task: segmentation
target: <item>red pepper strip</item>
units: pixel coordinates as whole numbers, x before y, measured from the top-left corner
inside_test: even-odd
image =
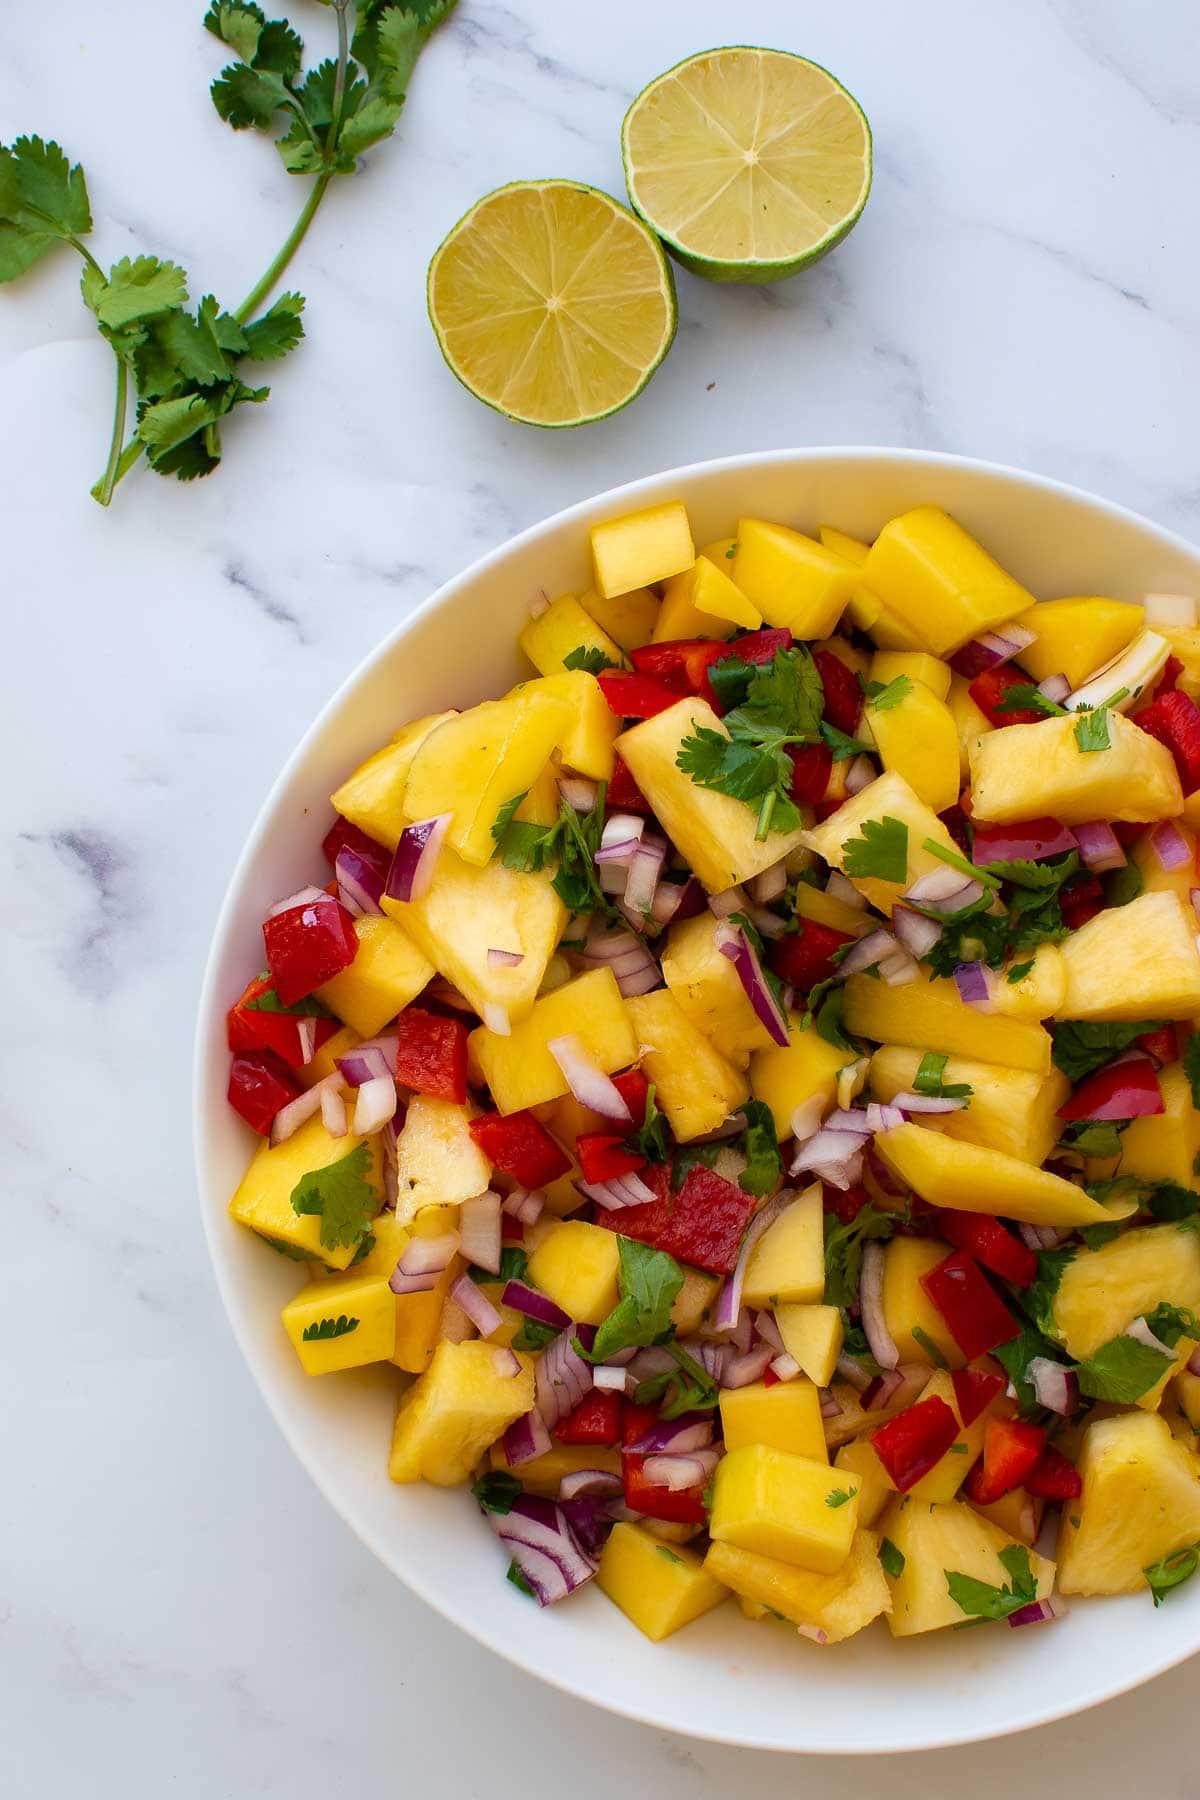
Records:
[[[396,1027],[399,1039],[395,1072],[398,1082],[420,1093],[462,1105],[467,1099],[467,1029],[464,1022],[411,1006],[400,1013]]]
[[[594,1222],[665,1251],[675,1259],[717,1273],[728,1274],[734,1269],[747,1222],[755,1206],[755,1198],[700,1164],[692,1168],[678,1193],[671,1193],[667,1164],[650,1164],[640,1171],[641,1177],[657,1194],[654,1201],[606,1213]]]
[[[1179,1055],[1176,1028],[1174,1024],[1168,1023],[1144,1034],[1135,1040],[1136,1045],[1154,1059],[1161,1067],[1175,1061]]]
[[[823,716],[831,725],[850,736],[854,735],[859,721],[864,699],[856,674],[833,651],[819,650],[814,653],[814,661],[821,676],[824,692]]]
[[[907,1408],[870,1435],[870,1442],[898,1491],[904,1493],[933,1468],[947,1452],[959,1433],[958,1421],[949,1405],[939,1397],[930,1397]]]
[[[787,747],[787,753],[793,765],[793,774],[790,789],[790,797],[798,805],[815,805],[824,798],[828,786],[833,765],[832,751],[825,743]]]
[[[527,1110],[505,1116],[495,1113],[482,1115],[469,1123],[468,1129],[476,1142],[497,1169],[512,1176],[526,1189],[539,1188],[567,1173],[571,1167],[570,1159],[535,1117]]]
[[[921,1285],[942,1316],[964,1356],[970,1361],[1019,1335],[1019,1326],[971,1256],[962,1251],[957,1251],[920,1277]]]
[[[1025,1482],[1042,1458],[1046,1443],[1046,1434],[1043,1428],[1017,1420],[992,1417],[986,1423],[983,1454],[966,1477],[965,1490],[969,1499],[979,1505],[990,1505]]]
[[[576,1139],[576,1152],[584,1180],[590,1183],[601,1183],[642,1170],[646,1160],[636,1149],[632,1149],[620,1136],[607,1133],[584,1133]]]
[[[304,998],[353,962],[358,946],[351,915],[336,899],[322,899],[295,906],[266,920],[262,927],[268,966],[279,1001],[286,1007]]]
[[[644,815],[650,814],[652,809],[633,777],[627,765],[621,757],[617,755],[606,793],[606,811],[633,812]]]
[[[1140,1054],[1124,1058],[1096,1072],[1078,1085],[1066,1103],[1058,1109],[1057,1116],[1065,1121],[1113,1121],[1162,1114],[1165,1110],[1155,1066],[1148,1056]]]
[[[1005,663],[983,672],[970,683],[968,693],[993,726],[999,728],[1016,724],[1037,722],[1045,715],[1033,709],[1022,709],[1011,711],[998,711],[997,706],[1013,687],[1034,685],[1029,675]]]
[[[679,1523],[702,1525],[707,1521],[702,1486],[677,1491],[649,1482],[644,1475],[645,1456],[625,1451],[622,1456],[622,1465],[625,1503],[629,1508],[647,1517]]]
[[[855,941],[852,935],[812,920],[798,919],[798,930],[775,939],[770,946],[767,957],[768,968],[784,982],[794,987],[798,993],[806,994],[815,983],[828,979],[835,973],[834,954],[840,948]]]
[[[1026,1477],[1024,1484],[1027,1492],[1032,1495],[1054,1501],[1064,1501],[1079,1498],[1083,1490],[1083,1481],[1076,1466],[1052,1447],[1047,1447],[1033,1472]]]
[[[1134,722],[1168,748],[1174,757],[1185,794],[1189,794],[1200,785],[1200,709],[1190,697],[1176,689],[1159,695],[1135,717]]]
[[[608,706],[613,713],[622,718],[648,719],[678,703],[681,694],[660,681],[646,675],[602,671],[598,679]]]
[[[632,1120],[630,1131],[635,1132],[641,1129],[645,1116],[649,1085],[647,1078],[638,1067],[612,1077],[613,1083],[629,1110]]]
[[[262,1053],[239,1053],[233,1057],[228,1082],[227,1097],[230,1105],[259,1135],[268,1136],[275,1115],[302,1091],[285,1064],[269,1052]]]
[[[1004,1377],[984,1369],[967,1367],[951,1373],[956,1406],[964,1429],[973,1423],[999,1395],[1006,1385]]]
[[[264,994],[273,993],[271,978],[266,974],[252,979],[227,1015],[227,1043],[232,1051],[270,1050],[280,1056],[290,1067],[297,1069],[305,1065],[303,1026],[312,1026],[312,1048],[317,1049],[341,1028],[335,1019],[300,1013],[294,1014],[258,1009],[250,1004]]]
[[[1076,876],[1066,883],[1060,891],[1060,904],[1063,920],[1071,930],[1077,930],[1104,909],[1105,903],[1103,890],[1097,877],[1089,873]]]
[[[621,1394],[613,1390],[593,1389],[566,1418],[555,1427],[554,1435],[564,1444],[614,1447],[619,1442],[621,1433]]]
[[[1076,847],[1075,836],[1055,818],[1040,816],[1010,825],[976,824],[974,830],[973,861],[985,868],[989,862],[1023,859],[1034,861],[1067,852]]]
[[[1037,1255],[994,1217],[946,1210],[938,1214],[938,1232],[958,1249],[967,1252],[990,1271],[1022,1288],[1030,1286],[1038,1275]]]

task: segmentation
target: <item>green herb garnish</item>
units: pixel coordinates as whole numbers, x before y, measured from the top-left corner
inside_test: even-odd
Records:
[[[350,1334],[356,1330],[360,1322],[358,1318],[342,1314],[335,1317],[327,1317],[304,1328],[302,1335],[302,1341],[306,1342],[334,1340]]]
[[[380,1206],[381,1197],[368,1177],[373,1167],[371,1147],[363,1142],[338,1161],[304,1174],[291,1192],[290,1202],[297,1215],[320,1215],[320,1243],[328,1249],[349,1248],[361,1239]]]

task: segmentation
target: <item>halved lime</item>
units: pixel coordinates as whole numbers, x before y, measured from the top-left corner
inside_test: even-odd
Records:
[[[627,208],[598,190],[568,180],[514,182],[482,198],[449,233],[431,260],[427,285],[429,316],[450,369],[477,398],[517,421],[547,427],[575,426],[608,416],[631,401],[648,382],[672,342],[676,326],[675,292],[670,266],[657,239]]]
[[[781,279],[816,261],[849,232],[867,203],[872,171],[871,134],[864,113],[847,90],[819,65],[787,51],[728,46],[693,55],[649,84],[634,101],[624,120],[621,141],[629,201],[685,267],[712,280],[763,283]]]

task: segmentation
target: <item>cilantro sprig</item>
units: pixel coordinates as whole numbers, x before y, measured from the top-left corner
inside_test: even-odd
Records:
[[[352,1333],[358,1328],[360,1321],[357,1317],[349,1316],[343,1313],[335,1317],[326,1317],[304,1328],[301,1335],[304,1342],[325,1341],[335,1340]]]
[[[886,815],[880,819],[864,818],[859,835],[846,841],[843,847],[843,872],[848,876],[902,884],[907,878],[909,830],[905,822]]]
[[[931,1051],[923,1054],[913,1077],[913,1091],[931,1098],[960,1098],[969,1101],[975,1092],[969,1083],[946,1083],[944,1079],[945,1070],[949,1059],[948,1055]]]
[[[574,1340],[576,1349],[589,1361],[599,1366],[624,1348],[654,1345],[666,1341],[675,1333],[670,1312],[684,1282],[683,1270],[669,1254],[632,1239],[618,1235],[618,1303],[599,1326],[590,1352],[584,1349],[579,1339]]]
[[[304,1174],[291,1192],[290,1203],[297,1215],[318,1215],[320,1219],[320,1243],[327,1249],[349,1248],[361,1241],[382,1200],[370,1176],[373,1166],[370,1145],[362,1143],[337,1161]]]
[[[606,784],[601,783],[594,808],[587,814],[579,814],[565,799],[561,803],[558,817],[550,826],[516,820],[514,816],[526,795],[518,794],[502,805],[490,830],[503,865],[517,872],[536,872],[553,865],[555,869],[551,884],[572,914],[600,912],[625,929],[629,924],[601,888],[595,858],[603,832]]]
[[[1022,1545],[1013,1544],[1000,1551],[998,1557],[1011,1582],[996,1586],[959,1572],[944,1570],[950,1596],[968,1618],[982,1620],[1003,1620],[1037,1599],[1037,1585],[1032,1572],[1028,1550]]]
[[[572,671],[584,671],[595,675],[617,667],[599,646],[578,645],[565,654],[562,659],[564,669]]]
[[[1200,1544],[1193,1544],[1177,1551],[1148,1566],[1142,1571],[1150,1588],[1156,1608],[1163,1603],[1168,1593],[1193,1577],[1200,1566]]]
[[[787,747],[819,742],[824,692],[820,674],[807,647],[801,644],[777,653],[770,663],[758,665],[727,657],[713,666],[709,676],[723,705],[734,703],[723,719],[723,733],[700,725],[680,745],[676,764],[699,786],[737,798],[757,812],[756,837],[761,842],[772,830],[786,834],[803,824],[802,815],[790,796],[795,771]]]

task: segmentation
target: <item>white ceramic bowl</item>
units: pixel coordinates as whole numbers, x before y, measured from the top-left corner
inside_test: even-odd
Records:
[[[542,1613],[504,1580],[500,1552],[467,1493],[392,1485],[385,1470],[396,1387],[393,1371],[378,1369],[322,1381],[305,1378],[279,1324],[279,1309],[296,1287],[296,1269],[229,1220],[225,1207],[255,1141],[225,1104],[224,1009],[261,965],[260,922],[270,902],[306,881],[327,879],[318,844],[331,818],[327,796],[344,775],[410,717],[497,694],[524,673],[515,640],[532,599],[587,585],[587,528],[595,521],[672,497],[686,500],[698,544],[729,533],[746,513],[813,528],[825,520],[867,539],[891,516],[923,501],[947,508],[1038,596],[1098,593],[1133,599],[1148,591],[1200,592],[1200,553],[1137,516],[1087,494],[1019,472],[948,456],[853,448],[748,455],[669,472],[590,499],[521,534],[441,589],[371,655],[333,698],[278,777],[242,854],[218,923],[200,1006],[195,1099],[201,1201],[217,1278],[236,1337],[281,1431],[330,1502],[386,1567],[435,1608],[504,1658],[575,1695],[657,1727],[752,1747],[818,1752],[875,1752],[935,1747],[1010,1732],[1070,1714],[1147,1680],[1200,1648],[1200,1582],[1155,1611],[1147,1595],[1078,1603],[1062,1623],[1016,1631],[1000,1626],[893,1643],[882,1626],[824,1653],[785,1630],[750,1624],[728,1605],[658,1647],[650,1644],[595,1590]]]

